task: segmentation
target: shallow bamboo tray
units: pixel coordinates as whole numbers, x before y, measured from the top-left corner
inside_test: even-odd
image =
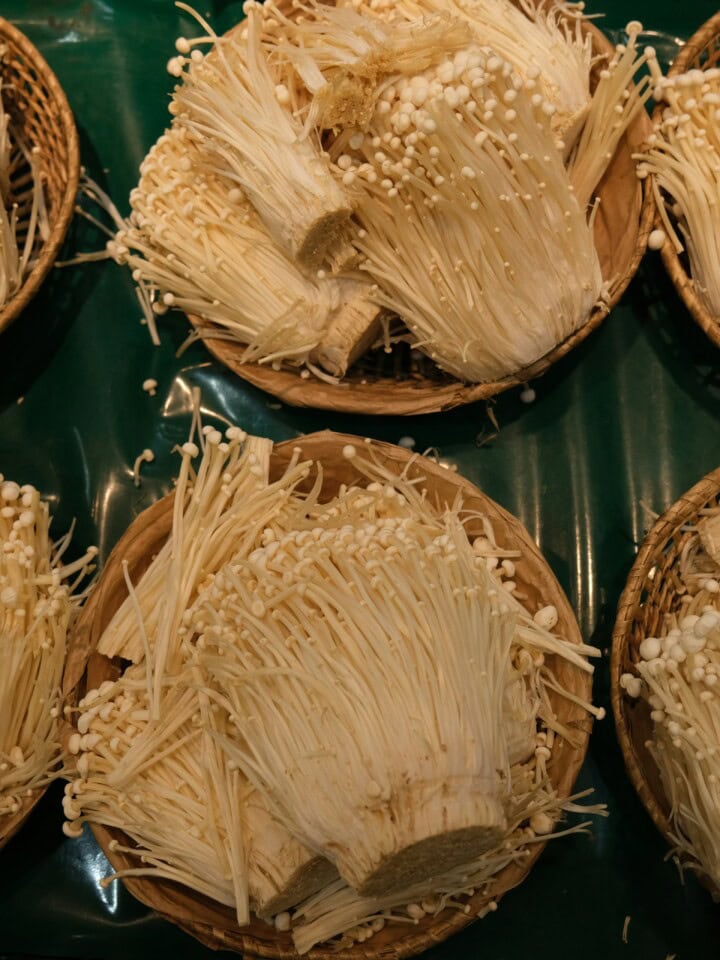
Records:
[[[410,370],[409,351],[400,349],[387,363],[382,364],[382,351],[364,356],[349,372],[338,386],[315,379],[301,379],[299,372],[288,368],[277,371],[266,365],[241,362],[242,346],[208,336],[201,337],[210,353],[240,377],[290,405],[355,413],[401,415],[434,413],[488,398],[541,376],[555,363],[577,346],[599,326],[609,311],[619,300],[635,273],[644,254],[653,219],[652,195],[647,181],[637,180],[632,154],[638,151],[651,131],[649,117],[643,108],[622,139],[596,192],[601,202],[595,222],[595,244],[599,254],[603,278],[611,283],[608,306],[596,308],[586,323],[547,354],[524,369],[495,382],[466,384],[443,372],[429,358],[420,362],[419,370]],[[592,37],[595,55],[612,54],[613,45],[589,20],[582,26]],[[593,69],[598,72],[602,65],[596,63]],[[197,319],[190,317],[193,323],[202,326]],[[545,0],[533,0],[538,6]]]
[[[626,586],[621,596],[612,641],[611,668],[611,697],[617,733],[629,776],[642,802],[656,826],[671,846],[675,846],[670,836],[669,807],[655,762],[644,744],[653,736],[649,705],[642,699],[629,697],[620,685],[621,675],[628,672],[635,674],[635,665],[639,658],[639,645],[645,637],[659,635],[664,616],[679,606],[672,575],[684,546],[691,534],[682,527],[697,520],[699,511],[720,501],[720,467],[706,476],[679,499],[659,518],[644,541],[630,572]]]
[[[35,295],[57,257],[72,218],[79,180],[79,155],[78,138],[73,116],[64,93],[55,75],[39,52],[22,33],[6,20],[0,18],[0,43],[7,46],[8,52],[4,63],[0,67],[3,101],[10,118],[10,136],[20,134],[29,145],[40,149],[41,172],[49,221],[49,235],[46,241],[36,240],[36,249],[41,246],[35,265],[17,292],[0,310],[0,332],[10,325]],[[32,185],[29,165],[16,149],[11,159],[10,179],[12,200],[18,204],[18,243],[24,242],[32,201]]]
[[[716,346],[720,346],[720,317],[711,313],[696,294],[686,254],[678,254],[670,241],[663,243],[661,254],[664,265],[678,293],[694,319]],[[669,78],[694,68],[706,69],[717,66],[720,59],[720,11],[707,21],[685,44],[668,72]],[[654,122],[659,121],[662,111],[662,104],[656,107],[652,117]],[[655,228],[664,229],[660,216],[656,213]],[[668,209],[668,214],[672,219],[672,214]]]
[[[171,528],[173,497],[172,493],[141,514],[119,541],[108,560],[97,587],[78,621],[63,687],[70,699],[118,674],[121,666],[94,652],[107,623],[127,594],[121,563],[126,560],[135,583],[165,541]],[[251,956],[298,960],[290,936],[256,919],[245,929],[238,928],[231,910],[170,882],[128,878],[123,881],[136,898],[211,948],[235,950]],[[552,602],[559,612],[558,631],[573,642],[580,642],[580,634],[572,609],[552,572],[522,524],[466,480],[423,457],[415,457],[409,476],[423,475],[429,495],[449,504],[461,490],[468,508],[482,511],[492,522],[498,541],[505,547],[522,549],[523,557],[516,565],[516,582],[529,597],[530,610]],[[393,960],[417,954],[470,924],[478,910],[522,882],[545,846],[538,843],[522,866],[510,865],[498,875],[499,881],[491,896],[477,895],[470,900],[471,916],[449,909],[412,927],[389,924],[366,944],[339,951],[328,947],[314,948],[307,956],[314,960]],[[330,497],[341,484],[363,480],[350,462],[342,457],[342,448],[350,442],[366,447],[359,438],[325,431],[275,445],[271,460],[271,479],[281,476],[296,447],[301,446],[304,455],[323,462],[324,474],[323,494]],[[577,733],[575,746],[557,739],[550,765],[551,779],[561,797],[569,796],[585,755],[592,722],[581,708],[552,696],[553,704],[562,721]],[[563,662],[556,665],[556,676],[580,697],[590,699],[592,677]],[[373,441],[371,449],[384,465],[399,475],[413,457],[406,449]],[[111,838],[131,843],[120,831],[93,826],[94,835],[116,871],[132,865],[126,855],[108,849]],[[471,536],[482,532],[477,524],[468,526]]]

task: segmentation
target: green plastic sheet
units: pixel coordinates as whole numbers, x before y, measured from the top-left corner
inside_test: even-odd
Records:
[[[482,403],[442,415],[413,418],[371,418],[294,410],[251,388],[217,365],[199,344],[176,356],[188,330],[184,319],[172,316],[161,323],[162,346],[153,348],[140,316],[130,276],[110,262],[55,270],[31,308],[0,339],[0,470],[14,480],[36,484],[53,503],[56,535],[76,519],[75,544],[97,543],[102,561],[134,516],[170,489],[176,465],[169,449],[187,434],[191,387],[201,386],[205,414],[279,440],[327,427],[393,441],[412,435],[418,450],[430,448],[523,520],[566,589],[586,638],[607,652],[617,601],[652,510],[661,511],[720,461],[718,353],[693,323],[661,268],[658,255],[650,254],[624,298],[599,331],[534,385],[536,401],[526,406],[515,390],[492,405],[499,431]],[[489,960],[568,959],[708,960],[720,954],[720,919],[717,909],[691,875],[682,880],[627,780],[610,715],[596,726],[578,787],[595,787],[595,801],[607,803],[610,817],[596,820],[591,836],[552,842],[523,886],[505,897],[497,913],[429,952],[435,960],[481,956]],[[80,130],[83,164],[117,201],[124,214],[141,158],[166,125],[170,80],[164,69],[176,36],[193,32],[191,21],[167,0],[5,0],[0,11],[38,44],[66,90]],[[61,835],[60,788],[55,785],[16,839],[0,854],[0,955],[151,960],[160,955],[196,960],[213,954],[138,904],[120,885],[100,886],[109,866],[88,832],[76,842]],[[633,4],[607,0],[602,27],[617,39],[627,18],[640,19],[665,60],[716,10],[710,0],[638,0]],[[239,3],[212,2],[198,8],[221,31],[241,17]],[[65,253],[99,248],[101,236],[82,223],[75,223]],[[157,458],[144,468],[141,488],[133,486],[132,461],[147,446]],[[607,661],[598,666],[595,698],[609,709]],[[159,381],[156,398],[141,389],[149,376]],[[627,943],[620,936],[628,916]]]

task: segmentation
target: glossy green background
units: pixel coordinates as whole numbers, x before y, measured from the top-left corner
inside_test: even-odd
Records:
[[[603,328],[535,385],[537,401],[525,407],[516,392],[501,397],[493,408],[501,429],[496,437],[483,403],[441,416],[384,419],[301,412],[279,405],[217,367],[200,345],[176,357],[187,328],[181,317],[163,322],[161,348],[153,348],[140,320],[129,275],[109,263],[56,271],[32,307],[0,340],[0,468],[8,477],[37,485],[53,500],[58,534],[77,518],[76,544],[98,543],[103,559],[131,519],[170,487],[174,466],[169,447],[186,434],[189,388],[200,384],[207,411],[279,440],[328,426],[392,441],[411,434],[420,450],[431,447],[525,522],[569,594],[586,637],[606,650],[619,593],[648,520],[643,505],[660,511],[720,461],[718,353],[694,326],[653,254]],[[525,885],[504,900],[498,912],[430,953],[439,960],[473,956],[499,960],[623,957],[629,960],[704,960],[720,953],[720,916],[691,876],[682,887],[674,867],[663,860],[666,850],[625,777],[610,717],[596,726],[580,786],[593,785],[612,816],[595,824],[594,835],[551,843]],[[117,200],[123,211],[142,156],[164,127],[170,82],[164,70],[175,37],[192,29],[167,0],[6,0],[0,12],[23,29],[45,54],[68,94],[80,128],[83,162]],[[92,839],[63,839],[58,788],[50,792],[19,836],[0,855],[0,954],[119,958],[208,957],[212,954],[141,907],[116,884],[104,892],[97,884],[108,868]],[[631,15],[662,35],[653,41],[666,56],[716,10],[708,0],[638,0],[632,8],[619,0],[607,0],[606,30],[618,30]],[[131,482],[132,461],[145,446],[157,452],[138,491]],[[79,223],[68,241],[67,250],[98,249],[99,235]],[[238,2],[206,4],[219,31],[240,15]],[[597,670],[596,699],[608,707],[607,660]],[[157,398],[144,394],[140,384],[151,375],[160,382]],[[631,916],[628,944],[620,942],[624,917]]]

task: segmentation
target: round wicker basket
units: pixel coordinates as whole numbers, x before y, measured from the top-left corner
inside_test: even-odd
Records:
[[[694,319],[716,346],[720,346],[720,317],[713,315],[696,294],[690,273],[686,254],[678,254],[671,243],[665,242],[661,249],[661,255],[666,269],[682,300]],[[669,78],[694,68],[706,69],[717,66],[720,59],[720,11],[707,21],[688,41],[683,47],[668,72]],[[663,105],[658,105],[653,114],[653,122],[659,121]],[[655,226],[659,229],[663,229],[663,224],[657,212]],[[672,213],[668,210],[668,214],[672,219]]]
[[[649,706],[643,698],[629,698],[619,683],[623,673],[635,673],[635,665],[639,658],[639,645],[645,637],[658,636],[665,615],[679,607],[675,571],[684,546],[691,535],[686,526],[697,519],[701,508],[717,505],[720,500],[720,467],[710,473],[672,505],[657,521],[643,543],[631,570],[626,586],[621,596],[612,641],[611,670],[611,696],[618,738],[630,778],[640,798],[658,829],[671,845],[668,805],[656,765],[645,745],[652,735],[652,724]]]
[[[114,548],[96,588],[79,621],[65,677],[65,690],[71,698],[119,673],[119,665],[93,652],[110,618],[127,594],[121,563],[126,560],[135,583],[164,542],[171,528],[173,496],[169,495],[139,516]],[[246,955],[298,960],[289,935],[255,919],[248,928],[238,929],[233,911],[170,882],[127,877],[124,884],[141,901],[210,947],[235,950]],[[528,597],[531,610],[545,603],[554,603],[559,613],[558,632],[574,642],[580,642],[579,630],[568,601],[535,544],[521,523],[464,479],[424,458],[416,457],[408,475],[423,477],[430,497],[449,503],[461,492],[469,509],[480,511],[491,520],[499,543],[505,547],[522,549],[522,559],[517,561],[516,580]],[[524,880],[544,846],[538,844],[522,865],[511,865],[500,873],[491,897],[478,894],[470,902],[470,914],[448,909],[434,918],[425,917],[417,926],[388,925],[367,943],[345,951],[318,946],[307,955],[314,960],[392,960],[417,954],[468,925],[491,898],[495,900]],[[280,476],[298,444],[306,456],[323,462],[323,496],[332,496],[341,484],[359,480],[351,461],[342,458],[342,448],[359,438],[326,431],[276,445],[271,459],[271,478]],[[580,707],[553,696],[553,705],[562,721],[576,733],[574,744],[556,739],[549,767],[552,781],[561,797],[568,797],[585,755],[591,724],[587,715]],[[554,665],[557,678],[578,697],[591,698],[591,677],[564,662]],[[371,448],[384,465],[398,474],[407,469],[411,454],[400,447],[374,442]],[[112,838],[131,842],[116,830],[94,827],[95,836],[115,869],[122,869],[131,864],[127,856],[109,849]],[[481,531],[470,526],[471,536]]]
[[[529,366],[496,382],[465,384],[442,371],[428,359],[412,360],[406,345],[399,345],[388,358],[380,350],[367,354],[354,364],[341,383],[336,385],[313,378],[304,380],[298,371],[287,368],[273,370],[270,366],[241,362],[243,346],[204,335],[202,340],[213,356],[242,378],[290,405],[354,413],[400,415],[424,414],[438,412],[491,397],[539,377],[580,343],[599,326],[609,311],[619,300],[635,273],[644,254],[653,219],[652,195],[646,183],[637,179],[632,154],[640,148],[651,130],[648,114],[642,110],[620,143],[597,190],[601,202],[595,222],[595,240],[603,275],[610,285],[608,305],[595,309],[585,324],[544,356]],[[614,51],[609,41],[590,21],[585,21],[582,28],[591,34],[596,57]],[[596,60],[594,71],[601,70],[601,63]]]
[[[39,148],[42,181],[49,222],[49,234],[45,241],[37,240],[36,262],[17,292],[0,310],[0,332],[12,323],[36,293],[56,259],[72,218],[79,180],[79,155],[78,138],[73,116],[64,93],[55,75],[38,51],[22,33],[6,20],[0,18],[0,44],[8,49],[0,68],[3,102],[10,119],[11,138],[19,136],[32,148]],[[12,202],[18,205],[18,243],[25,239],[32,202],[32,180],[29,166],[20,152],[15,150],[11,159],[10,180]]]

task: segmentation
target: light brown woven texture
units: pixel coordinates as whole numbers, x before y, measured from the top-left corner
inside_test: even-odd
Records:
[[[696,521],[701,508],[716,505],[720,498],[720,468],[710,473],[672,505],[655,524],[643,543],[631,570],[626,586],[620,599],[612,643],[611,668],[611,696],[618,738],[629,775],[640,798],[657,827],[670,843],[668,818],[669,810],[657,768],[644,743],[653,736],[649,707],[644,699],[628,697],[619,684],[623,673],[636,673],[635,666],[639,658],[639,644],[647,637],[660,635],[665,615],[679,608],[678,584],[676,569],[682,549],[692,534],[682,527]]]
[[[647,113],[643,109],[622,139],[597,191],[601,202],[595,222],[595,240],[604,279],[610,282],[609,308],[596,308],[585,324],[538,361],[514,374],[495,382],[467,385],[445,374],[439,378],[403,373],[381,377],[351,369],[340,385],[329,384],[315,379],[303,380],[297,371],[286,369],[276,371],[266,365],[240,363],[243,347],[211,337],[203,338],[208,350],[221,362],[242,378],[291,405],[355,413],[401,415],[434,413],[488,398],[541,376],[555,363],[577,346],[601,324],[609,309],[617,303],[634,275],[642,258],[653,221],[653,208],[647,183],[637,180],[632,154],[643,144],[651,129]],[[591,34],[595,53],[611,55],[614,47],[598,29],[587,20],[582,28]],[[602,63],[595,63],[595,74],[602,68]],[[533,0],[539,7],[545,0]]]
[[[713,315],[701,301],[694,289],[694,284],[687,270],[688,266],[685,256],[677,253],[672,243],[668,241],[664,243],[661,253],[665,267],[685,305],[695,320],[713,342],[720,347],[720,317]],[[706,69],[717,66],[720,59],[720,13],[717,13],[702,26],[682,48],[668,73],[670,77],[694,68]],[[659,122],[664,105],[660,104],[655,109],[652,119],[655,123]],[[660,230],[665,228],[657,212],[655,226]]]
[[[71,698],[83,688],[82,676],[88,656],[87,689],[94,687],[118,671],[109,660],[93,653],[108,622],[127,594],[120,562],[127,560],[132,581],[136,582],[166,539],[171,527],[173,495],[168,496],[139,516],[116,546],[105,567],[99,584],[78,622],[63,687]],[[467,508],[483,512],[491,521],[500,545],[523,551],[516,565],[516,580],[532,611],[549,602],[555,605],[559,613],[558,633],[576,643],[581,639],[573,611],[549,567],[522,524],[466,480],[426,459],[418,456],[408,475],[424,477],[429,496],[450,504],[461,491]],[[297,959],[290,936],[254,919],[249,928],[238,929],[231,910],[169,882],[128,877],[124,882],[136,897],[210,947],[235,950],[252,956]],[[448,909],[436,918],[425,918],[417,926],[389,925],[365,944],[341,951],[315,947],[308,956],[315,960],[392,960],[417,954],[468,925],[490,898],[477,895],[470,901],[471,915]],[[272,479],[279,477],[287,466],[294,448],[300,445],[304,456],[322,462],[324,473],[323,498],[334,494],[341,483],[363,482],[350,461],[342,458],[342,449],[347,443],[363,444],[359,438],[326,431],[276,445],[271,460]],[[577,734],[575,745],[556,739],[549,768],[552,781],[561,798],[569,795],[585,755],[591,723],[583,709],[552,695],[553,706],[561,720]],[[500,875],[491,898],[496,899],[523,881],[544,846],[537,844],[524,864],[507,867]],[[557,678],[571,691],[585,700],[591,697],[591,677],[563,662],[553,665]],[[413,456],[405,449],[374,441],[371,449],[384,465],[399,475]],[[109,850],[110,839],[124,836],[117,831],[95,826],[95,835],[115,870],[135,865],[124,855]],[[472,536],[482,532],[480,525],[468,526]]]
[[[3,102],[10,117],[11,136],[20,135],[30,146],[39,148],[42,182],[48,211],[50,234],[42,246],[34,267],[16,294],[0,310],[0,331],[6,328],[21,312],[36,293],[56,259],[72,217],[79,179],[79,154],[77,133],[72,113],[60,84],[43,57],[24,35],[7,21],[0,17],[0,44],[7,46],[8,52],[0,68]],[[19,206],[18,239],[24,242],[32,199],[32,184],[29,166],[15,151],[10,173],[12,200]]]

